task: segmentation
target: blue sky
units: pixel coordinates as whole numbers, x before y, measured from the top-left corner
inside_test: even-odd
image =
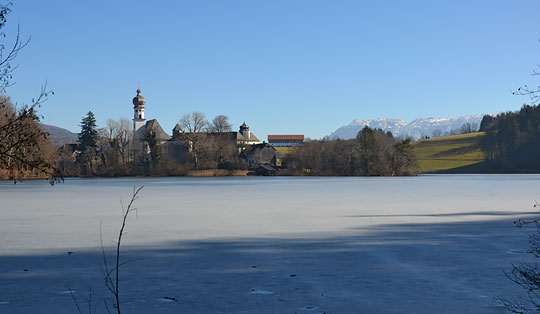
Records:
[[[78,132],[81,119],[89,109],[94,112],[101,127],[107,119],[132,118],[132,100],[139,82],[147,101],[146,118],[156,118],[169,134],[183,114],[199,110],[210,118],[219,114],[228,115],[235,128],[245,120],[259,138],[266,139],[267,134],[303,134],[312,138],[322,137],[354,119],[401,118],[410,121],[419,117],[463,115],[517,110],[529,99],[510,95],[512,90],[523,84],[538,86],[540,79],[530,75],[540,61],[540,1],[320,1],[316,0],[256,1],[217,0],[213,1],[43,1],[16,1],[8,18],[7,37],[2,41],[10,43],[18,22],[23,36],[31,36],[31,43],[17,58],[18,68],[14,75],[15,84],[7,92],[17,103],[29,103],[45,80],[55,93],[40,110],[45,122]]]

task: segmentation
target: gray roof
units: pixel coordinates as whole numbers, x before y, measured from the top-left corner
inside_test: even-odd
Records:
[[[253,144],[248,147],[245,152],[246,153],[250,153],[258,149],[269,148],[275,151],[277,150],[274,147],[268,143],[260,143],[258,144]]]
[[[203,133],[201,134],[206,134],[210,136],[217,137],[219,137],[225,140],[245,141],[249,141],[253,142],[254,141],[259,142],[259,139],[252,133],[250,133],[250,135],[249,139],[245,138],[240,132],[236,132],[232,131],[234,132],[211,133]],[[176,126],[174,130],[173,128],[173,132],[176,128]]]
[[[238,141],[259,141],[259,140],[254,134],[250,132],[250,137],[248,138],[244,137],[240,132],[233,132],[231,133],[236,133],[236,137]]]
[[[158,140],[163,141],[169,140],[171,137],[165,132],[156,119],[153,119],[146,122],[145,131],[146,132],[153,132]]]
[[[259,169],[263,169],[267,171],[276,171],[276,169],[268,165],[262,164],[264,165],[260,165],[256,168]]]

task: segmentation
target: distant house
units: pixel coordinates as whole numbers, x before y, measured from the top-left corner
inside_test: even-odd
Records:
[[[76,157],[80,154],[79,145],[78,143],[72,143],[68,144],[64,144],[56,150],[65,157],[70,157],[72,161],[75,161]]]
[[[304,135],[268,135],[268,141],[270,145],[277,147],[288,147],[302,145],[304,141]]]
[[[236,133],[236,137],[237,145],[241,146],[242,145],[249,145],[256,144],[260,143],[260,140],[249,130],[249,126],[244,122],[240,127],[238,132],[234,132],[232,133]]]
[[[268,165],[260,165],[254,170],[254,174],[256,175],[269,176],[274,176],[277,172],[278,171],[274,168]]]
[[[254,167],[260,165],[276,165],[276,149],[267,143],[262,143],[260,144],[256,144],[245,147],[241,155],[241,156],[245,158],[247,162],[250,167]]]

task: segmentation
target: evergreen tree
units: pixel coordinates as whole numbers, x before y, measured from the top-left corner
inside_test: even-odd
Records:
[[[94,162],[96,151],[98,135],[96,127],[96,122],[94,114],[90,110],[82,120],[80,125],[81,127],[81,131],[79,134],[79,147],[80,153],[78,157],[78,161],[81,167],[82,175],[94,175]]]
[[[97,144],[97,139],[98,135],[95,116],[90,110],[82,120],[80,125],[81,127],[81,131],[78,138],[80,146],[80,151],[85,152],[89,148],[96,148]]]
[[[487,114],[488,115],[484,115],[480,125],[479,131],[482,132],[483,132],[487,131],[489,126],[494,122],[495,118],[491,115]]]
[[[155,133],[153,132],[148,132],[145,136],[145,140],[147,141],[150,151],[150,159],[153,170],[156,170],[162,164],[163,160],[163,155],[161,145]]]

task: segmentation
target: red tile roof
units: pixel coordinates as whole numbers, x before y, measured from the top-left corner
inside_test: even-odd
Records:
[[[304,135],[268,135],[268,141],[275,140],[304,140]]]

